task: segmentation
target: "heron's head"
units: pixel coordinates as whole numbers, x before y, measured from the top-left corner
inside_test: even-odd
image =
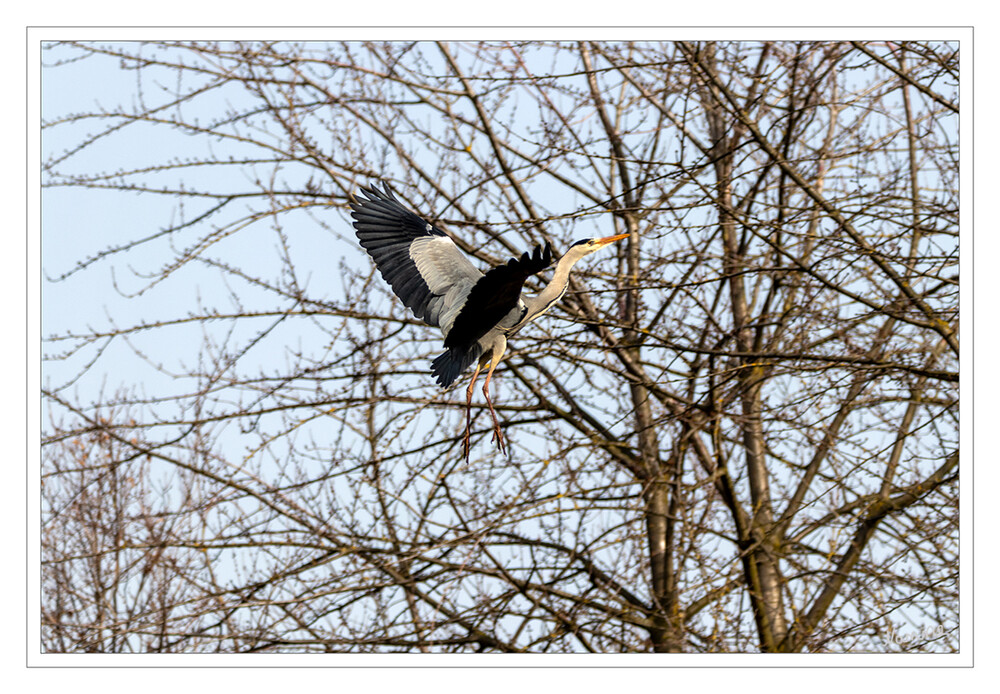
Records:
[[[596,251],[617,241],[627,238],[630,235],[626,233],[608,237],[583,239],[574,243],[567,252],[567,255],[572,254],[577,257],[582,257]]]

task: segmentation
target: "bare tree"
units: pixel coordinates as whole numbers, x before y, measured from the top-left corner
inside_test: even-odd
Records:
[[[131,87],[120,103],[45,110],[44,207],[81,194],[147,207],[136,226],[101,220],[108,230],[74,266],[57,267],[46,257],[51,296],[112,277],[106,313],[65,320],[46,337],[44,463],[42,648],[48,651],[768,652],[958,650],[958,48],[947,43],[533,43],[236,43],[56,44],[46,47],[47,77],[128,73]],[[477,417],[471,462],[462,459],[463,389],[439,392],[426,372],[441,340],[396,302],[354,240],[345,204],[358,185],[384,178],[410,207],[441,226],[485,268],[544,241],[563,251],[576,238],[629,233],[619,252],[583,262],[558,309],[517,336],[493,383],[511,454],[504,459],[489,444],[489,418]],[[56,245],[72,230],[47,226],[46,238]]]

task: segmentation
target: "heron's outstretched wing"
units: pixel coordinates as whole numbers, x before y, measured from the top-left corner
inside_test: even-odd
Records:
[[[356,232],[361,244],[373,259],[383,277],[395,293],[416,316],[430,324],[442,328],[446,334],[463,306],[470,290],[483,276],[447,235],[406,208],[393,196],[387,185],[383,184],[384,192],[373,186],[361,188],[365,198],[350,202]]]

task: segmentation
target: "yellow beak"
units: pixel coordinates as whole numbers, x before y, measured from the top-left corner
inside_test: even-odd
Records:
[[[628,238],[629,234],[627,233],[617,235],[603,238],[596,240],[595,244],[598,248],[603,247],[609,244],[623,239]]]

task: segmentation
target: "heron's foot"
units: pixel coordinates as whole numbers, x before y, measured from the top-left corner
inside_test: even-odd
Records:
[[[496,423],[494,428],[492,440],[503,455],[508,456],[504,441],[504,436],[498,423]]]

